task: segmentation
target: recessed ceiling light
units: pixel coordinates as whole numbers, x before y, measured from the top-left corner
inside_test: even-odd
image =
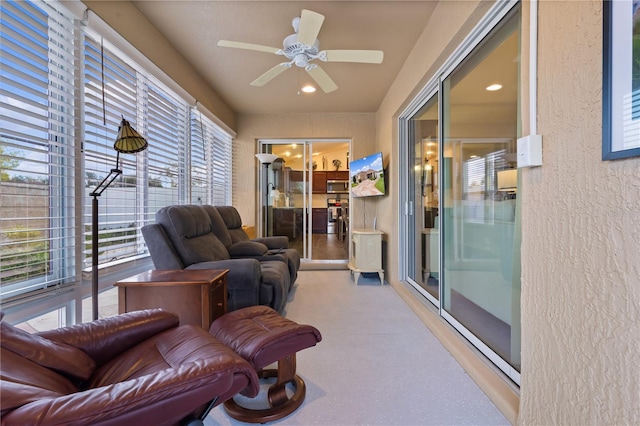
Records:
[[[305,85],[301,90],[306,93],[312,93],[316,91],[316,89],[315,87],[310,85]]]
[[[486,87],[487,92],[488,91],[495,91],[500,90],[503,86],[499,84],[493,84]]]

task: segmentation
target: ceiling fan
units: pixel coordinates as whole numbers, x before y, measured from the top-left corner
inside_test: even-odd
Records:
[[[300,17],[294,18],[292,23],[295,33],[288,36],[283,40],[283,49],[255,44],[234,41],[220,40],[218,46],[260,51],[284,56],[291,61],[278,64],[260,76],[250,84],[254,86],[263,86],[277,76],[294,65],[305,70],[322,89],[326,94],[335,90],[339,87],[320,66],[310,62],[316,59],[326,62],[382,63],[384,53],[380,50],[328,50],[320,51],[317,37],[324,20],[324,15],[308,10],[302,10]]]

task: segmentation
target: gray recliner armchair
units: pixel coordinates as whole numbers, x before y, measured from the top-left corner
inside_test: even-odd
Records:
[[[287,236],[272,236],[250,239],[246,232],[242,227],[242,220],[240,215],[236,208],[232,206],[205,206],[210,213],[215,233],[228,249],[232,247],[250,242],[255,242],[263,244],[267,246],[269,255],[277,254],[282,256],[286,259],[290,274],[291,286],[295,283],[300,265],[300,254],[295,248],[289,248],[289,241]],[[222,219],[224,226],[224,230],[219,222]],[[214,214],[213,209],[219,214]]]
[[[279,312],[283,311],[292,284],[287,260],[284,256],[268,253],[268,249],[264,244],[248,241],[226,247],[216,235],[208,206],[192,205],[172,205],[160,209],[156,214],[156,223],[144,226],[142,232],[155,267],[159,270],[190,269],[228,269],[227,281],[229,297],[227,303],[228,310],[231,311],[250,306],[262,305],[269,306]]]

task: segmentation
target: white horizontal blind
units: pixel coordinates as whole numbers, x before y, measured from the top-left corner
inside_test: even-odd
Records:
[[[2,110],[0,132],[0,293],[3,299],[39,288],[66,284],[75,280],[74,180],[74,109],[78,106],[73,89],[78,73],[74,54],[77,32],[73,20],[59,13],[53,4],[37,1],[3,1],[0,5],[2,43],[0,43],[0,106]]]
[[[231,136],[201,114],[195,127],[187,101],[117,49],[90,27],[77,25],[80,21],[56,0],[0,1],[0,109],[0,295],[3,300],[36,289],[82,282],[75,272],[91,266],[91,192],[116,166],[124,172],[99,197],[99,263],[103,265],[116,261],[125,261],[147,252],[139,228],[154,221],[155,212],[166,205],[187,203],[200,197],[208,203],[231,204]],[[113,145],[123,117],[150,142],[147,150],[136,154],[121,154],[119,165]],[[82,244],[82,250],[76,250],[77,241]]]
[[[87,195],[115,166],[116,153],[113,148],[119,124],[123,116],[149,143],[147,150],[136,154],[120,154],[120,168],[124,173],[99,198],[99,264],[116,261],[146,252],[146,247],[139,231],[142,226],[155,221],[155,212],[164,206],[188,202],[190,166],[188,144],[189,137],[188,118],[189,108],[185,101],[120,52],[112,52],[104,42],[88,36],[85,44],[86,54],[85,114],[87,118],[85,150],[85,169],[87,173]],[[90,233],[90,200],[86,200],[86,230]],[[86,245],[86,260],[90,261],[91,247]],[[107,117],[103,125],[103,115]]]
[[[232,156],[232,137],[207,117],[199,113],[194,106],[191,111],[191,202],[195,204],[229,205],[232,203],[231,196]]]
[[[184,204],[188,198],[188,186],[187,181],[189,164],[187,156],[188,138],[188,107],[185,102],[152,78],[144,86],[146,105],[145,117],[146,123],[146,134],[149,145],[148,152],[148,202],[149,222],[155,222],[155,212],[165,206],[175,204]]]
[[[190,162],[191,166],[191,204],[212,204],[212,196],[211,185],[208,184],[212,173],[211,158],[211,145],[209,141],[212,138],[207,138],[208,132],[203,121],[205,119],[194,106],[191,110],[190,148],[191,148]]]
[[[464,193],[468,194],[473,193],[483,193],[485,190],[486,175],[485,170],[485,158],[481,157],[471,158],[464,162],[465,177],[464,186]]]
[[[116,165],[117,154],[113,147],[122,118],[126,119],[134,129],[139,131],[138,90],[138,79],[136,70],[123,59],[105,49],[101,40],[86,34],[84,46],[84,65],[85,79],[84,92],[85,120],[84,157],[85,173],[84,180],[85,212],[83,220],[85,237],[84,266],[91,267],[91,214],[92,199],[89,195]],[[123,259],[137,254],[136,200],[138,196],[137,174],[135,154],[121,154],[119,168],[124,172],[99,197],[98,231],[99,251],[99,264]]]
[[[231,183],[232,175],[232,137],[215,124],[210,123],[213,131],[212,152],[212,162],[213,174],[210,183],[213,193],[212,205],[232,205],[232,199]]]

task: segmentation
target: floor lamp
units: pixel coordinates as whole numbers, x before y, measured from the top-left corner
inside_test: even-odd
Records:
[[[117,151],[116,166],[89,195],[93,197],[92,206],[92,302],[93,320],[98,319],[98,295],[99,291],[98,268],[98,198],[122,172],[119,166],[119,157],[120,153],[136,153],[145,150],[148,145],[146,140],[130,126],[129,122],[122,118],[121,122],[116,140],[113,147]]]
[[[268,153],[259,153],[255,155],[255,156],[264,167],[264,172],[265,188],[264,193],[265,203],[264,226],[264,237],[268,236],[268,206],[269,192],[268,173],[268,169],[269,165],[275,161],[278,157],[277,155]]]

